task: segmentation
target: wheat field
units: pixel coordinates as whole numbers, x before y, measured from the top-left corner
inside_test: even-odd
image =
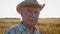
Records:
[[[38,21],[37,25],[36,23],[36,27],[41,33],[42,34],[60,34],[60,18],[39,18]],[[10,27],[20,22],[20,18],[0,18],[0,34],[4,34],[4,31]]]

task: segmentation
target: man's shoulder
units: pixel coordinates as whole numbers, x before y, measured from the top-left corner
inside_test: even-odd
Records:
[[[17,24],[5,30],[5,33],[12,32],[19,31],[23,31],[23,28],[19,25],[21,24]]]
[[[9,31],[14,29],[18,27],[18,24],[14,25],[6,29],[6,31]]]
[[[8,29],[12,29],[20,27],[19,26],[19,24],[17,24],[12,26]]]

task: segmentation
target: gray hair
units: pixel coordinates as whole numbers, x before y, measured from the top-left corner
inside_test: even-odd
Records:
[[[22,10],[23,11],[27,8],[25,7],[23,7]],[[38,7],[38,10],[36,11],[41,11]]]

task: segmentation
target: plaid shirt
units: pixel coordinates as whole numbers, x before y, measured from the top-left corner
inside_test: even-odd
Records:
[[[29,30],[21,23],[18,24],[12,27],[7,30],[6,30],[4,34],[30,34]],[[35,29],[34,34],[40,34],[40,33],[37,29],[36,31]]]

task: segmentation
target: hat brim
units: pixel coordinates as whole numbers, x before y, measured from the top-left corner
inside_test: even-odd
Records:
[[[45,5],[35,4],[34,4],[23,2],[19,4],[18,4],[16,8],[17,12],[20,13],[22,8],[25,7],[36,7],[40,9],[41,11],[42,9],[44,6]]]

